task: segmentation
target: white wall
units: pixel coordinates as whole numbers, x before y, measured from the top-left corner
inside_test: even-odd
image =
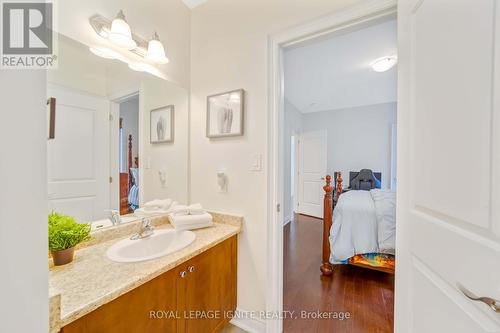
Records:
[[[59,32],[71,38],[78,40],[87,45],[102,44],[102,39],[97,36],[87,20],[94,14],[99,14],[111,19],[115,17],[119,10],[123,9],[127,20],[133,31],[144,38],[149,39],[156,30],[165,46],[167,55],[170,60],[169,64],[157,66],[168,79],[179,84],[184,87],[189,87],[190,65],[190,10],[179,0],[105,0],[66,0],[58,2],[58,16]]]
[[[391,125],[396,123],[396,103],[387,103],[368,106],[338,110],[311,113],[303,115],[303,131],[310,131],[322,129],[326,129],[328,137],[327,149],[328,153],[327,170],[330,175],[335,171],[342,171],[344,182],[344,186],[348,186],[348,179],[349,171],[358,171],[364,168],[371,169],[375,172],[382,172],[382,188],[390,188],[391,152]]]
[[[207,208],[245,215],[243,231],[239,238],[238,251],[238,307],[245,310],[265,310],[267,253],[266,245],[267,231],[267,121],[268,113],[267,78],[268,35],[292,26],[297,25],[355,3],[360,0],[310,0],[306,1],[274,0],[211,0],[193,10],[191,18],[191,152],[191,201],[200,202]],[[209,139],[205,137],[206,97],[212,94],[238,88],[246,89],[245,136],[221,139]],[[216,173],[219,168],[226,168],[230,187],[227,193],[217,193]],[[250,168],[255,154],[263,155],[263,172],[251,172]]]
[[[284,181],[284,192],[285,196],[283,204],[284,214],[284,223],[288,222],[292,219],[294,207],[293,206],[293,199],[291,196],[292,186],[294,186],[291,177],[291,169],[293,161],[291,161],[292,157],[291,137],[299,135],[303,129],[303,116],[297,108],[286,99],[285,98],[284,111],[284,152],[285,156],[284,169],[284,173],[283,177]]]
[[[44,70],[0,70],[0,98],[2,102],[0,128],[0,173],[2,177],[2,191],[0,191],[0,261],[2,265],[0,277],[0,327],[2,332],[17,332],[46,333],[48,329],[48,276],[47,253],[48,246],[47,225],[47,191],[46,144],[47,140],[46,113],[46,76]]]
[[[182,203],[187,203],[188,199],[188,130],[189,113],[188,104],[188,91],[167,81],[150,76],[141,82],[140,93],[139,97],[141,120],[140,119],[141,133],[140,160],[141,184],[140,188],[142,203],[155,199],[170,198]],[[174,142],[150,144],[150,110],[168,105],[174,105]],[[160,183],[159,170],[165,170],[167,179],[165,187]]]
[[[123,134],[123,138],[122,136],[123,143],[122,143],[125,148],[123,153],[121,162],[124,167],[124,170],[119,170],[122,172],[127,172],[128,156],[128,142],[129,135],[132,135],[132,155],[133,159],[138,156],[139,148],[139,97],[137,97],[127,100],[124,102],[120,103],[119,108],[120,118],[122,118]]]

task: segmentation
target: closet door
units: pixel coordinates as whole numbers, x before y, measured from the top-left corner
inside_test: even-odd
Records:
[[[395,323],[397,333],[451,332],[458,333],[500,332],[500,103],[500,4],[494,0],[405,0],[398,2],[399,68],[397,253]],[[466,296],[474,295],[491,298],[473,301]]]
[[[325,178],[327,171],[327,133],[324,129],[320,131],[315,131],[305,132],[300,135],[299,144],[299,158],[298,181],[299,192],[298,195],[298,213],[321,218],[323,217],[323,198],[324,192],[322,188],[325,182]]]

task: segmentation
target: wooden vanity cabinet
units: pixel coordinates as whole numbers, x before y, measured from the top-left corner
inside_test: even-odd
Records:
[[[233,312],[236,308],[237,237],[237,236],[234,236],[202,253],[173,269],[121,296],[62,328],[61,333],[125,333],[129,332],[146,333],[206,333],[219,332],[229,321]],[[153,316],[150,311],[164,311]],[[162,315],[163,318],[154,318]]]

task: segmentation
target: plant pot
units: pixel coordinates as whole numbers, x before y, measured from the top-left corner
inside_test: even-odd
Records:
[[[67,264],[73,261],[75,247],[74,247],[63,250],[57,251],[51,251],[53,262],[55,266],[59,266]]]

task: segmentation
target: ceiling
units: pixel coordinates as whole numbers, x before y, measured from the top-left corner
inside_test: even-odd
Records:
[[[185,5],[191,9],[192,9],[208,1],[209,0],[182,0]]]
[[[379,73],[372,70],[370,64],[375,59],[397,53],[397,25],[395,20],[391,20],[351,32],[298,47],[286,49],[284,55],[284,75],[285,99],[303,113],[342,109],[391,102],[395,102],[397,98],[397,66],[385,72]]]

